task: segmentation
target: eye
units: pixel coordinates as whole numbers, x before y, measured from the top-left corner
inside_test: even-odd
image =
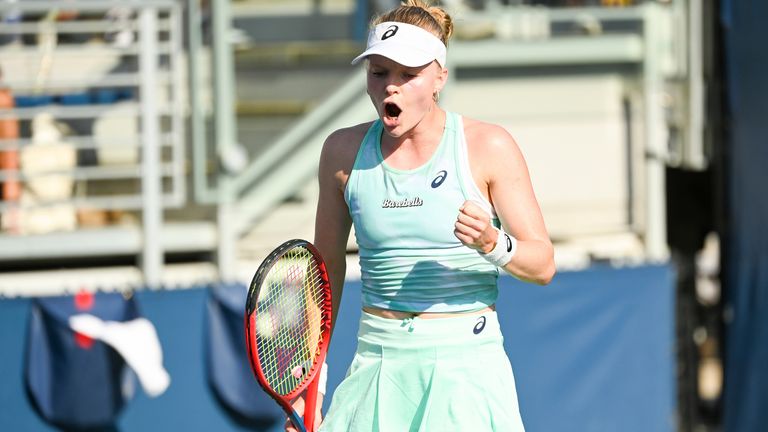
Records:
[[[386,75],[386,72],[381,70],[370,70],[369,72],[372,76],[377,77],[382,77]]]

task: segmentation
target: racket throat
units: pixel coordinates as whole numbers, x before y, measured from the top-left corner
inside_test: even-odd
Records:
[[[319,380],[319,372],[316,377],[312,380],[306,390],[305,401],[304,424],[308,432],[314,432],[315,418]]]

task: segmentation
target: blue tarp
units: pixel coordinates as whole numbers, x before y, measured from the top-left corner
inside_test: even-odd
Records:
[[[674,431],[674,401],[673,274],[668,266],[645,266],[625,269],[597,268],[586,271],[559,274],[551,285],[542,287],[522,283],[510,277],[501,277],[498,308],[506,347],[514,367],[523,418],[529,432],[588,431]],[[209,322],[206,318],[212,291],[204,286],[196,289],[139,292],[136,296],[143,316],[155,323],[164,352],[164,363],[173,380],[166,393],[152,400],[139,391],[122,412],[115,428],[123,432],[183,430],[188,431],[223,431],[258,430],[232,413],[232,406],[226,407],[213,391],[207,369]],[[24,357],[25,327],[30,309],[29,299],[0,300],[0,343],[3,348],[0,365],[0,430],[39,431],[55,430],[39,419],[24,394],[22,374]],[[359,281],[351,281],[347,285],[329,356],[329,390],[333,390],[342,378],[354,352],[359,308]],[[256,387],[256,381],[248,372],[242,379]],[[242,322],[235,313],[231,319]],[[281,423],[271,428],[279,431]]]
[[[116,351],[103,342],[86,337],[73,331],[67,320],[74,315],[86,313],[104,320],[121,322],[138,318],[139,314],[134,300],[125,298],[119,293],[102,294],[95,295],[40,298],[33,301],[27,327],[25,373],[25,382],[30,398],[39,414],[49,422],[67,428],[91,428],[109,426],[115,423],[122,408],[133,396],[133,382],[124,360]]]
[[[245,336],[244,321],[244,307],[247,295],[247,287],[239,284],[223,284],[212,287],[206,306],[206,330],[205,339],[206,369],[211,388],[224,407],[244,421],[249,420],[266,425],[282,418],[282,411],[256,383],[251,377],[252,373],[244,345]]]

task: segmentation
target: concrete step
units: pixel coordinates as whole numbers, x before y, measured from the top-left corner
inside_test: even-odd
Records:
[[[240,240],[238,245],[239,259],[244,260],[262,260],[270,251],[283,242],[292,239],[298,238],[312,241],[314,237],[315,215],[318,192],[317,182],[313,180],[298,192],[293,199],[287,201],[277,208],[265,218],[255,224],[252,230]],[[357,248],[354,235],[354,230],[351,231],[347,244],[347,250],[349,254],[356,255]]]
[[[251,260],[261,260],[273,249],[285,241],[298,238],[312,241],[314,234],[314,218],[317,195],[317,187],[316,182],[311,182],[292,199],[284,203],[256,224],[250,232],[239,241],[238,250],[240,259]]]

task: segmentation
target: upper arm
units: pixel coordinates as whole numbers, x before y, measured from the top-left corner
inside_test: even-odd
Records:
[[[315,244],[321,252],[326,261],[333,261],[343,258],[351,226],[351,220],[344,197],[344,188],[355,157],[353,157],[350,163],[348,154],[350,145],[345,141],[345,131],[337,131],[330,135],[324,144],[321,154],[318,170],[319,193],[315,221]]]
[[[471,120],[467,129],[470,162],[474,178],[481,190],[486,192],[490,201],[499,217],[505,230],[520,240],[533,239],[548,240],[548,236],[538,202],[535,195],[526,162],[520,149],[513,137],[503,127]]]
[[[336,131],[328,137],[322,149],[318,170],[319,193],[315,219],[314,243],[324,260],[328,271],[333,293],[333,306],[334,314],[338,310],[346,268],[346,248],[351,228],[352,222],[344,196],[344,190],[356,156],[362,136],[358,127]]]
[[[515,257],[504,269],[525,280],[544,284],[550,281],[555,271],[554,252],[533,187],[526,162],[520,149],[511,135],[504,129],[498,126],[476,122],[471,133],[467,134],[470,147],[470,161],[474,175],[477,170],[476,180],[484,187],[504,229],[518,240],[518,247]]]
[[[490,198],[505,230],[520,240],[537,240],[549,243],[549,236],[546,229],[543,218],[532,184],[527,164],[521,151],[513,137],[504,129],[496,127],[487,143],[490,151],[485,166],[489,168],[487,175]]]

